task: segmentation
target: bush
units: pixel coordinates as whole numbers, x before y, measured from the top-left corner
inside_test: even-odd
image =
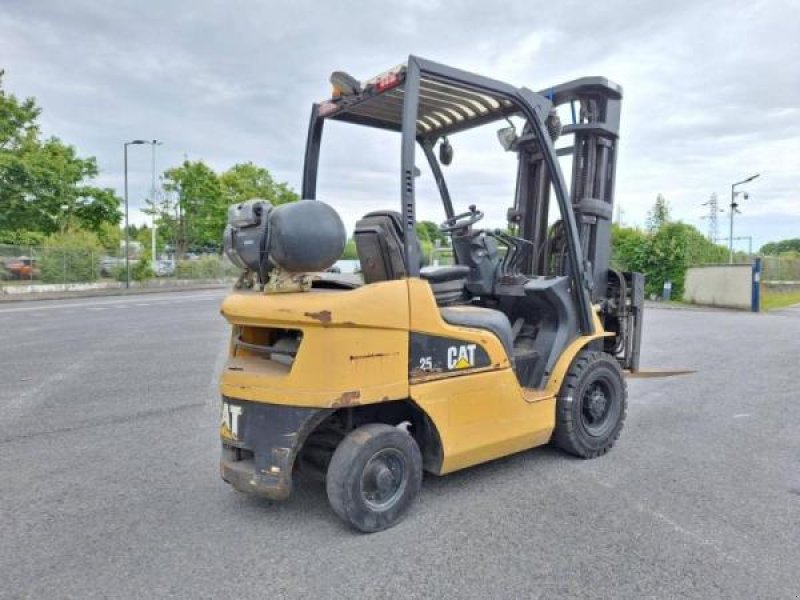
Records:
[[[621,270],[637,270],[632,266],[641,264],[643,259],[643,255],[647,250],[647,234],[639,229],[627,227],[622,227],[612,224],[612,254],[611,263],[613,268]]]
[[[420,248],[421,254],[420,258],[423,266],[428,266],[431,262],[431,257],[433,250],[433,243],[427,240],[420,240]]]
[[[148,256],[143,256],[139,259],[129,261],[130,275],[131,281],[142,282],[149,280],[155,276],[152,267],[152,262]],[[124,262],[112,268],[112,275],[118,282],[126,282],[126,266]]]
[[[181,260],[176,262],[176,277],[180,279],[216,279],[235,274],[239,272],[220,257],[215,255],[206,255],[193,260]]]
[[[723,263],[727,261],[727,252],[724,247],[709,242],[694,226],[678,222],[664,222],[656,229],[646,232],[637,229],[614,226],[612,230],[612,263],[615,268],[645,273],[645,292],[649,295],[654,294],[660,296],[666,281],[672,281],[672,297],[682,298],[687,267],[704,264]]]
[[[342,260],[358,260],[358,255],[357,250],[354,239],[351,236],[347,241],[341,257]]]
[[[92,282],[97,280],[99,276],[99,263],[102,252],[102,247],[95,234],[87,231],[76,230],[51,235],[44,241],[44,245],[38,260],[42,281],[46,283],[63,283]]]
[[[680,228],[683,224],[671,223],[663,226],[647,238],[647,254],[641,264],[641,269],[646,275],[645,290],[647,294],[661,295],[664,284],[667,280],[672,282],[672,297],[677,299],[682,298],[686,271],[689,265],[687,259],[688,254],[687,241]]]

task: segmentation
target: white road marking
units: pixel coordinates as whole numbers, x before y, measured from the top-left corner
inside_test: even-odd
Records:
[[[3,420],[16,418],[31,410],[33,404],[44,399],[57,392],[62,382],[67,380],[83,370],[88,370],[97,361],[98,353],[94,351],[79,356],[69,365],[59,370],[42,374],[33,384],[24,388],[4,404],[1,416]]]
[[[0,314],[5,313],[29,312],[73,308],[90,308],[98,306],[111,306],[121,304],[129,304],[131,300],[117,298],[106,300],[97,300],[90,302],[59,304],[55,304],[44,306],[27,306],[8,308],[0,308]],[[206,293],[204,294],[192,294],[183,296],[179,298],[154,298],[148,303],[153,304],[158,304],[177,303],[189,301],[213,299],[217,299],[221,300],[223,294],[217,293]],[[224,291],[220,288],[220,292]],[[35,302],[42,302],[37,300]]]
[[[748,417],[751,415],[748,413],[741,413],[733,415],[733,419],[734,417],[735,419]]]

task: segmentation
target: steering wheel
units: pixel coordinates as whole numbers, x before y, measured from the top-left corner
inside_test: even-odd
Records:
[[[470,227],[484,218],[484,213],[477,209],[475,205],[471,205],[468,212],[462,213],[449,218],[442,222],[439,227],[440,232],[445,233],[450,233],[459,230],[465,229]]]

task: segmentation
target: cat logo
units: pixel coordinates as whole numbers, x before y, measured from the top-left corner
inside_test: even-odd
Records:
[[[229,437],[236,439],[238,438],[239,430],[239,418],[242,413],[242,407],[224,402],[222,404],[221,426],[224,428],[225,432],[230,434]]]
[[[466,344],[468,345],[450,346],[447,351],[447,361],[448,369],[463,369],[475,366],[475,356],[476,344]]]

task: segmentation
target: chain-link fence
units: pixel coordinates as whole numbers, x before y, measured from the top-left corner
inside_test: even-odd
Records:
[[[239,272],[224,255],[213,253],[191,254],[179,260],[173,257],[154,260],[130,257],[126,268],[124,251],[114,254],[82,249],[59,248],[40,246],[16,246],[0,245],[0,287],[43,284],[109,283],[126,281],[126,275],[129,268],[131,281],[140,282],[169,279],[182,280],[222,280],[236,277]]]
[[[762,281],[800,282],[800,258],[788,257],[766,256],[762,258]]]

